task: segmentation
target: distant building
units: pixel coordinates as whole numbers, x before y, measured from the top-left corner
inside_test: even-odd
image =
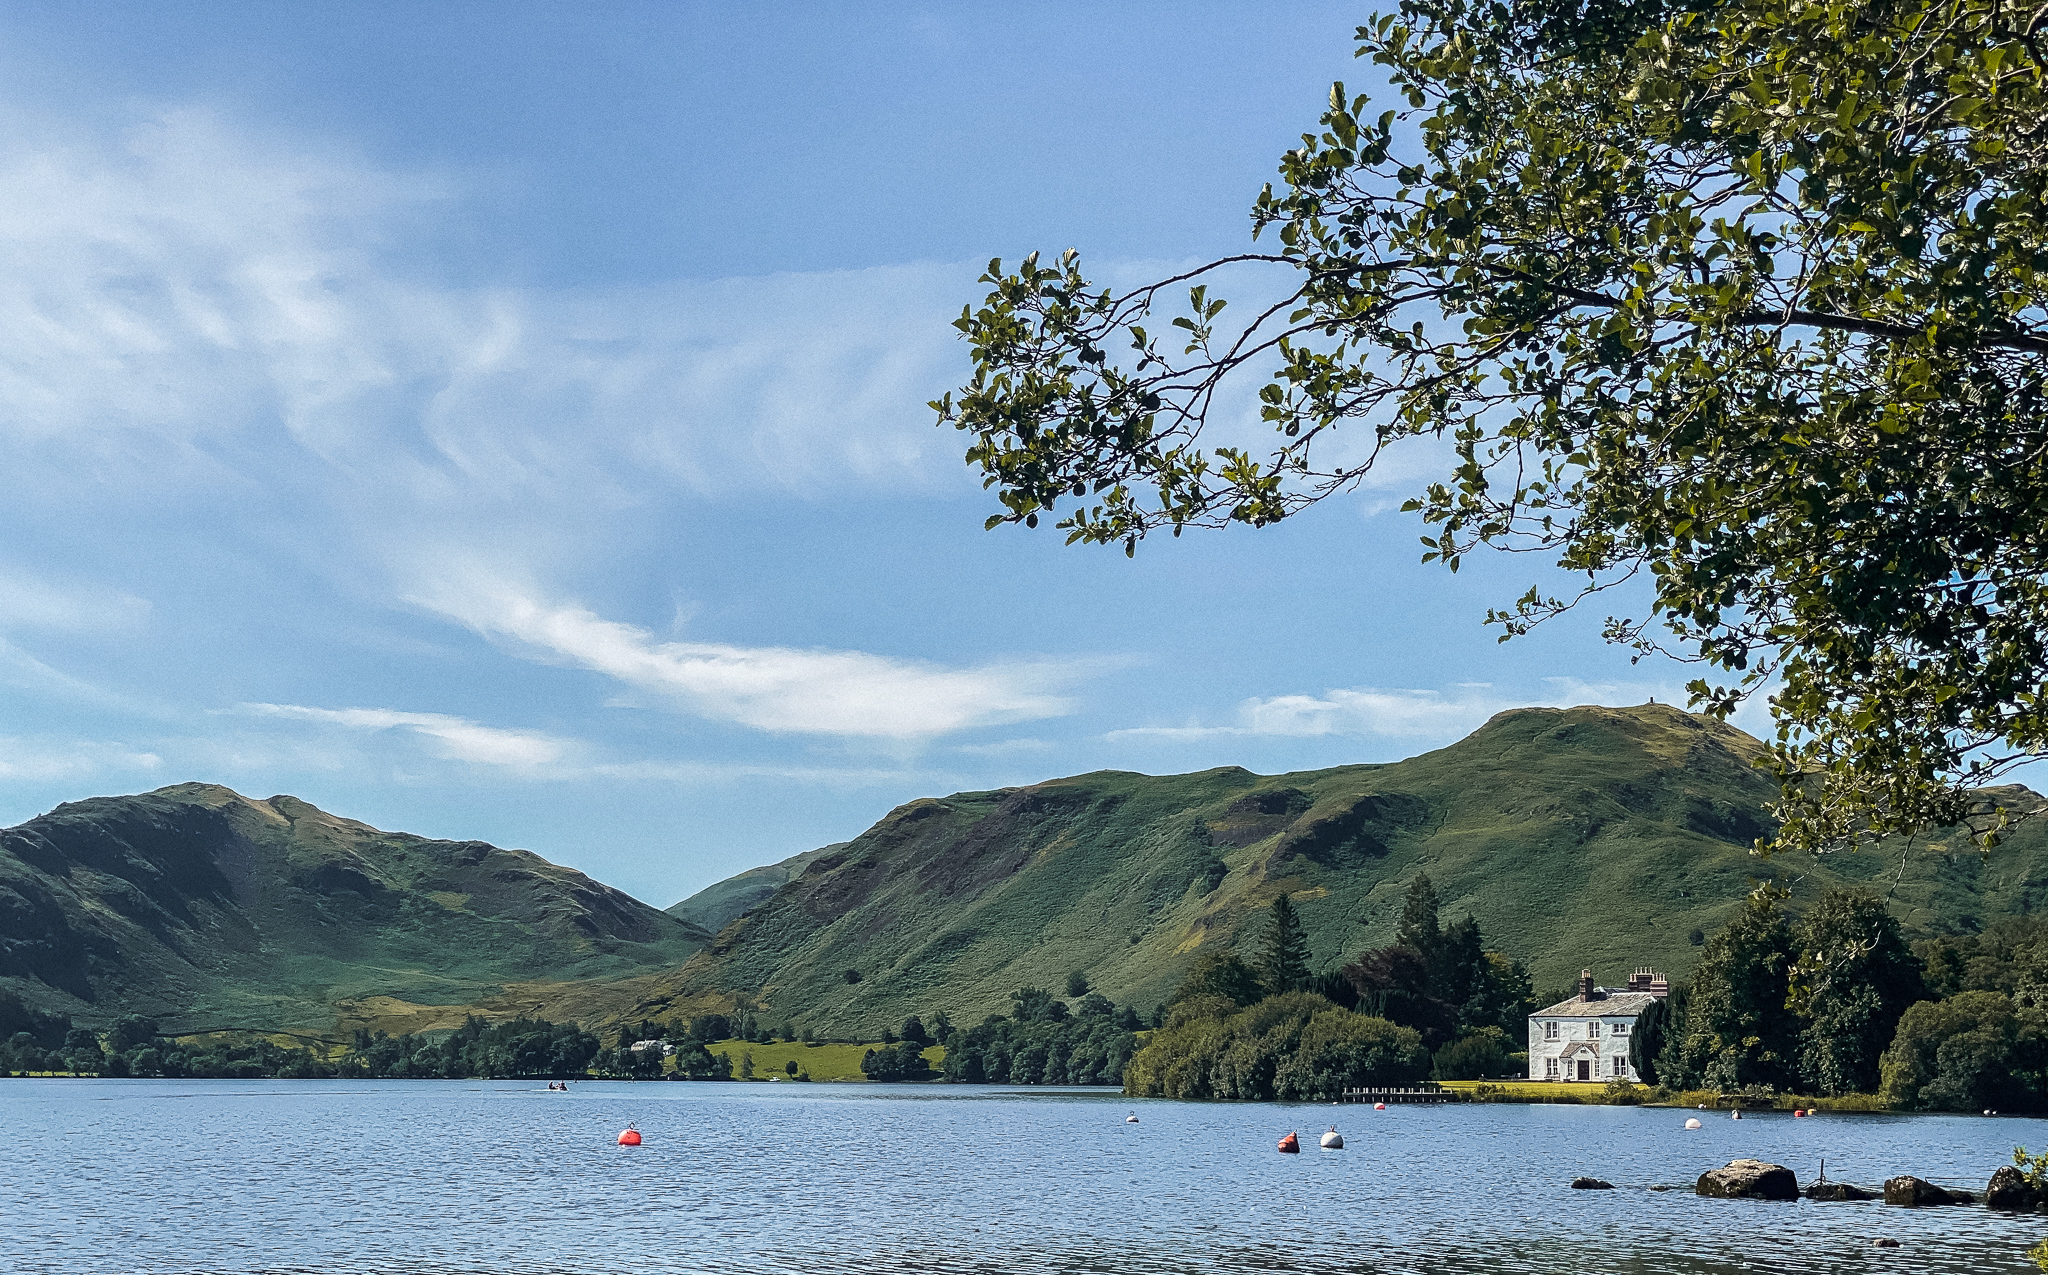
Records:
[[[1639,969],[1631,976],[1625,989],[1595,987],[1590,970],[1582,971],[1575,997],[1529,1015],[1529,1079],[1534,1080],[1603,1082],[1615,1079],[1640,1080],[1628,1060],[1630,1037],[1638,1016],[1652,1003],[1669,995],[1668,980],[1649,969]]]
[[[664,1041],[656,1039],[648,1039],[635,1042],[630,1046],[630,1051],[637,1053],[653,1050],[658,1050],[664,1057],[671,1056],[675,1053],[675,1046]]]

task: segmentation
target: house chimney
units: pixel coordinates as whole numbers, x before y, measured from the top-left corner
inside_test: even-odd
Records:
[[[1661,999],[1668,997],[1670,986],[1667,978],[1653,972],[1647,988],[1651,995]]]
[[[1585,1001],[1591,1001],[1593,997],[1594,986],[1592,973],[1588,970],[1582,970],[1578,984],[1578,999]]]

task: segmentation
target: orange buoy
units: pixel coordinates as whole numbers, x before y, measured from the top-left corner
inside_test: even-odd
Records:
[[[639,1146],[642,1142],[642,1137],[635,1127],[630,1125],[619,1134],[617,1140],[618,1145],[625,1146]]]
[[[1805,1109],[1794,1109],[1793,1114],[1794,1118],[1803,1118],[1806,1114]]]
[[[1297,1153],[1301,1150],[1296,1132],[1290,1132],[1278,1141],[1278,1150],[1283,1153]]]

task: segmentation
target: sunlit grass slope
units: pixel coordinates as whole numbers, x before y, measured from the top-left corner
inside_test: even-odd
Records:
[[[874,1033],[909,1014],[944,1009],[962,1024],[1007,1007],[1009,991],[1025,984],[1057,989],[1077,969],[1108,997],[1150,1010],[1200,954],[1229,947],[1252,953],[1270,901],[1284,890],[1296,899],[1320,966],[1390,941],[1409,880],[1426,870],[1443,894],[1446,918],[1476,915],[1491,945],[1527,961],[1541,987],[1563,985],[1583,966],[1615,984],[1640,964],[1682,977],[1698,956],[1689,932],[1716,930],[1759,876],[1789,884],[1795,911],[1835,884],[1866,883],[1891,894],[1897,913],[1914,934],[1966,929],[2040,905],[2048,875],[2048,831],[2029,824],[1994,854],[1869,853],[1787,863],[1751,857],[1775,785],[1750,764],[1762,745],[1737,730],[1663,705],[1628,708],[1526,709],[1501,714],[1460,743],[1406,761],[1264,777],[1233,767],[1165,778],[1105,771],[1017,788],[911,801],[845,846],[814,859],[781,889],[725,929],[637,1010],[654,1016],[729,1005],[735,993],[758,999],[762,1016],[838,1033]]]

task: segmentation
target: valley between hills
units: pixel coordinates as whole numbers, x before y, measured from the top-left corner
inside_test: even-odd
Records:
[[[1435,881],[1446,918],[1475,916],[1490,946],[1526,963],[1539,988],[1561,985],[1586,966],[1611,982],[1646,964],[1679,979],[1759,877],[1789,886],[1792,913],[1830,888],[1860,883],[1883,895],[1911,938],[1968,932],[2048,905],[2048,828],[2028,821],[1987,857],[1959,840],[1797,861],[1752,856],[1775,785],[1752,765],[1762,745],[1733,728],[1665,706],[1511,710],[1453,745],[1403,761],[1267,776],[1232,767],[1167,777],[1109,771],[908,802],[856,837],[724,880],[663,911],[530,852],[385,832],[282,795],[261,801],[201,783],[69,803],[0,834],[0,991],[89,1025],[142,1013],[171,1033],[258,1032],[340,1041],[356,1031],[419,1032],[523,1015],[596,1027],[744,1008],[824,1035],[870,1038],[909,1015],[943,1010],[959,1023],[1007,1009],[1017,987],[1058,987],[1075,970],[1112,1001],[1148,1008],[1166,999],[1192,961],[1219,951],[1252,949],[1271,903],[1284,893],[1295,903],[1319,969],[1390,941],[1408,882],[1420,871]],[[2017,810],[2041,805],[2025,788],[1991,794]]]

